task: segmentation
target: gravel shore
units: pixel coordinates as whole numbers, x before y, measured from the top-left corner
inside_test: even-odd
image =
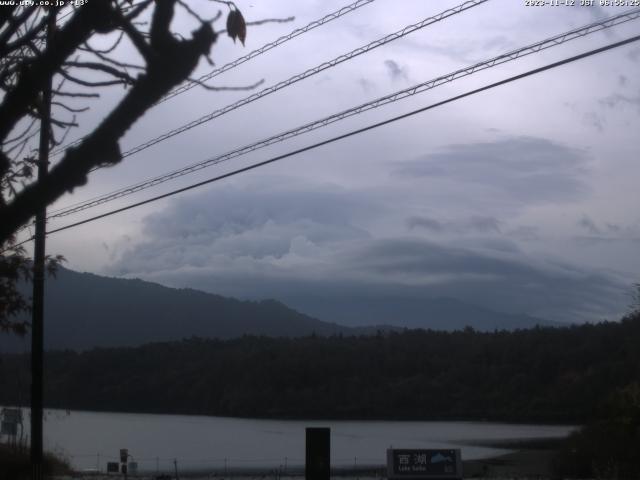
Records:
[[[532,479],[540,480],[552,478],[549,466],[554,450],[542,448],[525,448],[496,457],[479,460],[463,461],[464,478],[483,479]],[[202,472],[180,472],[179,478],[189,480],[304,480],[304,475],[285,475],[274,472],[261,474],[244,475],[240,473],[224,475],[219,475]],[[385,480],[384,468],[373,471],[350,471],[346,470],[332,475],[332,478],[355,478],[359,480]],[[71,476],[59,476],[54,480],[120,480],[123,476],[99,474],[78,474]],[[132,480],[156,480],[157,475],[142,474],[135,476],[128,476]],[[175,473],[164,478],[168,480],[175,480]]]

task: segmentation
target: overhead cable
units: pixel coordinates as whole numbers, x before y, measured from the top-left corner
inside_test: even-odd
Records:
[[[314,67],[271,86],[183,125],[157,136],[122,153],[123,158],[136,154],[163,141],[185,132],[273,93],[277,92],[305,79],[338,65],[409,34],[484,3],[490,0],[468,0],[458,6],[448,9],[434,16],[426,18],[419,22],[409,25],[398,31],[390,34]],[[97,170],[103,167],[96,167],[90,171]]]
[[[323,127],[336,122],[426,91],[469,75],[564,43],[577,38],[636,19],[640,17],[640,8],[577,28],[475,64],[435,78],[357,106],[295,128],[196,163],[109,193],[52,212],[49,219],[58,218],[79,212],[140,191],[174,179],[229,160]]]
[[[233,171],[199,182],[138,202],[58,228],[48,231],[47,235],[63,231],[147,204],[233,176],[291,157],[346,138],[360,134],[365,132],[462,99],[518,80],[550,70],[588,57],[626,45],[640,40],[640,34],[633,37],[617,42],[540,67],[464,93],[447,99],[377,123],[372,124],[326,140],[309,145]],[[28,239],[16,245],[24,244],[32,239]]]
[[[198,78],[196,82],[189,82],[176,88],[163,97],[158,103],[161,103],[167,100],[198,86],[199,82],[207,81],[250,60],[299,36],[315,28],[330,22],[347,14],[352,12],[361,7],[373,2],[374,0],[359,0],[355,2],[331,13],[302,27],[296,29],[286,35],[280,37],[274,41],[266,44],[244,56],[215,69],[208,73]]]
[[[189,81],[184,85],[178,87],[168,93],[160,100],[155,104],[160,104],[167,100],[187,91],[196,86],[200,83],[211,79],[289,41],[307,32],[332,21],[354,11],[359,8],[376,0],[358,0],[318,19],[313,21],[303,27],[298,28],[286,35],[280,37],[274,41],[266,44],[259,48],[235,60],[215,69],[208,73],[198,78],[197,81]],[[59,148],[53,151],[51,155],[56,155],[62,152],[68,148],[78,144],[86,137],[82,137]]]

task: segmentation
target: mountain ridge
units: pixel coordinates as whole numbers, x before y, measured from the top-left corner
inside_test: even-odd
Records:
[[[323,336],[338,335],[367,335],[382,331],[398,331],[407,328],[416,328],[440,330],[459,330],[469,326],[480,331],[526,328],[552,324],[533,317],[513,315],[463,303],[450,298],[422,299],[420,304],[409,305],[409,309],[423,308],[422,322],[408,320],[405,324],[391,323],[351,326],[320,319],[292,308],[279,300],[240,300],[190,288],[174,288],[143,280],[110,277],[60,268],[56,278],[49,278],[45,291],[45,305],[47,318],[45,322],[45,348],[82,350],[98,347],[136,346],[152,342],[171,341],[193,337],[228,339],[249,335],[277,337],[299,337],[314,334]],[[0,335],[0,351],[11,352],[24,351],[25,340],[16,340]],[[367,304],[368,308],[387,309],[401,319],[403,309],[374,303]],[[23,292],[29,292],[29,285],[23,285]]]

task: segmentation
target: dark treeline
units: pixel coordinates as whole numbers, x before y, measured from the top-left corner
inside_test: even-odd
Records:
[[[613,392],[640,379],[640,313],[616,322],[560,328],[540,328],[510,332],[479,333],[469,329],[452,333],[415,330],[374,336],[282,338],[247,337],[231,340],[192,339],[176,342],[150,344],[135,348],[96,349],[82,353],[52,352],[46,355],[45,403],[48,407],[91,410],[196,414],[255,417],[381,419],[476,419],[543,422],[589,422],[603,413],[599,409]],[[28,358],[18,355],[4,355],[0,365],[0,404],[26,403],[28,393]]]

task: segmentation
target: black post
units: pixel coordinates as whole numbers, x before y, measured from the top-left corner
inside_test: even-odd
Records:
[[[44,337],[43,326],[44,310],[45,250],[46,206],[35,215],[35,234],[33,274],[32,328],[31,367],[32,374],[31,385],[31,446],[30,453],[32,469],[32,480],[42,480],[43,476],[43,359]],[[38,181],[42,181],[47,174],[48,168],[49,147],[51,120],[51,77],[42,90],[42,106],[39,145],[38,172]],[[56,15],[56,10],[52,7],[49,13],[47,32],[47,48],[49,48],[55,27]]]
[[[330,480],[330,428],[306,428],[306,447],[305,470],[305,480]]]

